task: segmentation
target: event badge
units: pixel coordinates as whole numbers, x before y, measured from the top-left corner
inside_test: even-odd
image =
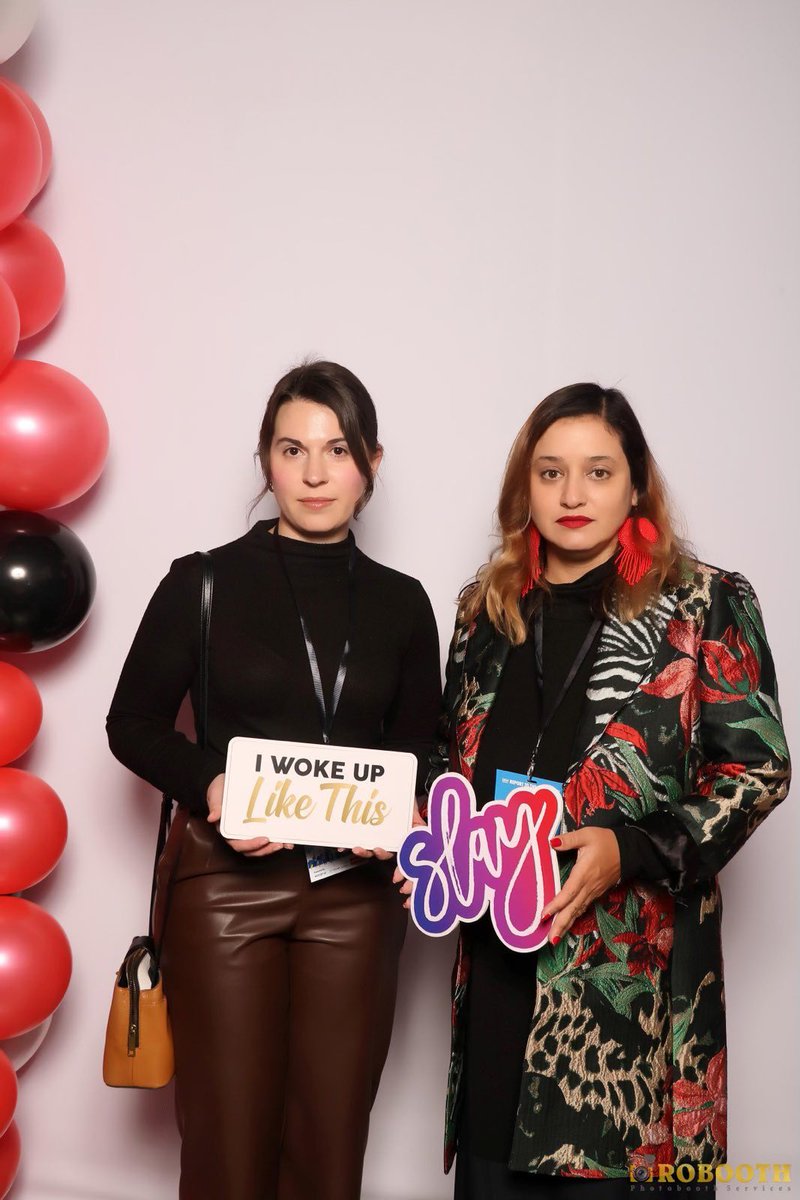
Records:
[[[563,809],[563,788],[561,783],[547,779],[534,776],[530,778],[525,774],[497,770],[495,774],[495,801],[502,801],[507,800],[510,794],[516,789],[542,785],[556,790],[562,798],[562,811]],[[554,835],[559,831],[555,830]]]
[[[415,803],[417,760],[411,753],[244,737],[235,737],[229,741],[220,827],[223,837],[237,839],[264,837],[307,847],[307,859],[311,880],[323,879],[364,861],[349,853],[339,854],[339,847],[396,850],[412,826]]]
[[[563,813],[563,788],[554,781],[497,771],[495,799],[478,811],[472,784],[456,771],[438,776],[429,793],[427,826],[413,828],[398,851],[398,865],[412,884],[410,911],[417,928],[431,936],[444,936],[462,922],[475,922],[488,911],[499,939],[511,950],[526,952],[537,950],[547,942],[553,918],[542,920],[542,912],[560,890],[559,864],[549,840],[560,830]]]
[[[340,852],[335,849],[328,847],[305,845],[305,851],[306,861],[310,880],[313,883],[362,865],[369,860],[357,856],[348,851]]]

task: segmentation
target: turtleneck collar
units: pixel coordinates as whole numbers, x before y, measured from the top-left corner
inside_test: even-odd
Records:
[[[281,552],[290,557],[312,559],[319,561],[333,560],[337,561],[348,558],[355,541],[353,533],[349,531],[347,537],[341,541],[326,543],[308,541],[282,536],[273,531],[277,526],[277,517],[269,520],[262,520],[253,525],[252,534],[269,552],[276,553],[279,542]]]
[[[575,580],[567,583],[555,584],[548,584],[553,597],[561,597],[578,596],[593,594],[600,590],[607,579],[614,574],[615,569],[614,560],[616,555],[616,551],[608,559],[591,569]]]

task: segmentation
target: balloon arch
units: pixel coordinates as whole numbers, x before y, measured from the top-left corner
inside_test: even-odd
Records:
[[[36,104],[18,84],[0,75],[0,652],[28,653],[50,649],[71,637],[87,618],[95,590],[95,572],[88,551],[74,532],[45,512],[81,497],[98,479],[106,459],[109,435],[105,415],[96,398],[80,380],[58,367],[18,356],[20,342],[44,330],[58,313],[64,296],[65,276],[62,259],[52,239],[23,213],[47,181],[53,155],[48,123]],[[14,1118],[20,1070],[38,1050],[69,984],[72,963],[69,942],[59,923],[38,905],[20,895],[47,876],[61,856],[67,838],[67,818],[61,799],[43,779],[13,765],[32,745],[42,722],[42,704],[35,682],[15,664],[0,660],[0,1200],[8,1194],[18,1170],[22,1143]],[[12,56],[27,39],[36,18],[37,0],[0,0],[0,64]]]

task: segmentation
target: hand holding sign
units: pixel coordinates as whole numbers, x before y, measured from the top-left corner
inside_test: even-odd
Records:
[[[499,938],[511,949],[528,952],[540,948],[548,939],[549,921],[545,915],[559,888],[558,866],[550,841],[560,824],[564,804],[558,786],[535,780],[528,785],[515,788],[506,799],[493,801],[477,813],[475,795],[469,782],[458,773],[446,773],[435,780],[429,797],[428,826],[412,829],[398,852],[399,869],[413,882],[411,910],[414,923],[425,933],[438,937],[450,932],[461,921],[475,921],[488,910]]]
[[[416,760],[414,754],[325,744],[286,742],[237,736],[229,742],[222,801],[221,832],[237,849],[246,844],[242,852],[259,856],[288,844],[353,849],[386,857],[397,848],[410,827],[415,806]]]
[[[279,843],[263,837],[248,839],[226,839],[233,849],[248,857],[264,857],[282,849],[292,849],[293,845],[289,843]],[[221,819],[225,780],[225,773],[215,776],[207,790],[207,800],[209,811],[208,822],[214,824],[219,823]]]
[[[551,844],[559,853],[577,851],[577,858],[561,891],[546,907],[542,917],[554,917],[550,934],[551,944],[557,944],[575,921],[589,906],[592,902],[620,881],[620,853],[616,836],[610,828],[588,827],[552,839]]]

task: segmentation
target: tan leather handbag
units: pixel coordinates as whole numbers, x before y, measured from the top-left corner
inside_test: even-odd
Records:
[[[154,947],[150,937],[137,937],[133,941],[117,974],[107,1026],[103,1063],[103,1079],[108,1086],[118,1087],[159,1088],[168,1083],[174,1074],[174,1057],[171,1027]]]
[[[171,823],[172,799],[164,795],[155,856],[150,901],[149,931],[147,935],[134,938],[117,973],[106,1031],[103,1065],[103,1081],[113,1087],[159,1088],[168,1083],[174,1074],[174,1052],[166,998],[163,993],[159,956],[173,875],[179,856],[175,857],[166,885],[166,896],[159,895],[159,930],[154,930],[158,868]],[[201,595],[200,664],[201,678],[201,705],[195,721],[198,745],[204,747],[206,743],[208,688],[208,649],[213,582],[210,556],[204,553]]]

